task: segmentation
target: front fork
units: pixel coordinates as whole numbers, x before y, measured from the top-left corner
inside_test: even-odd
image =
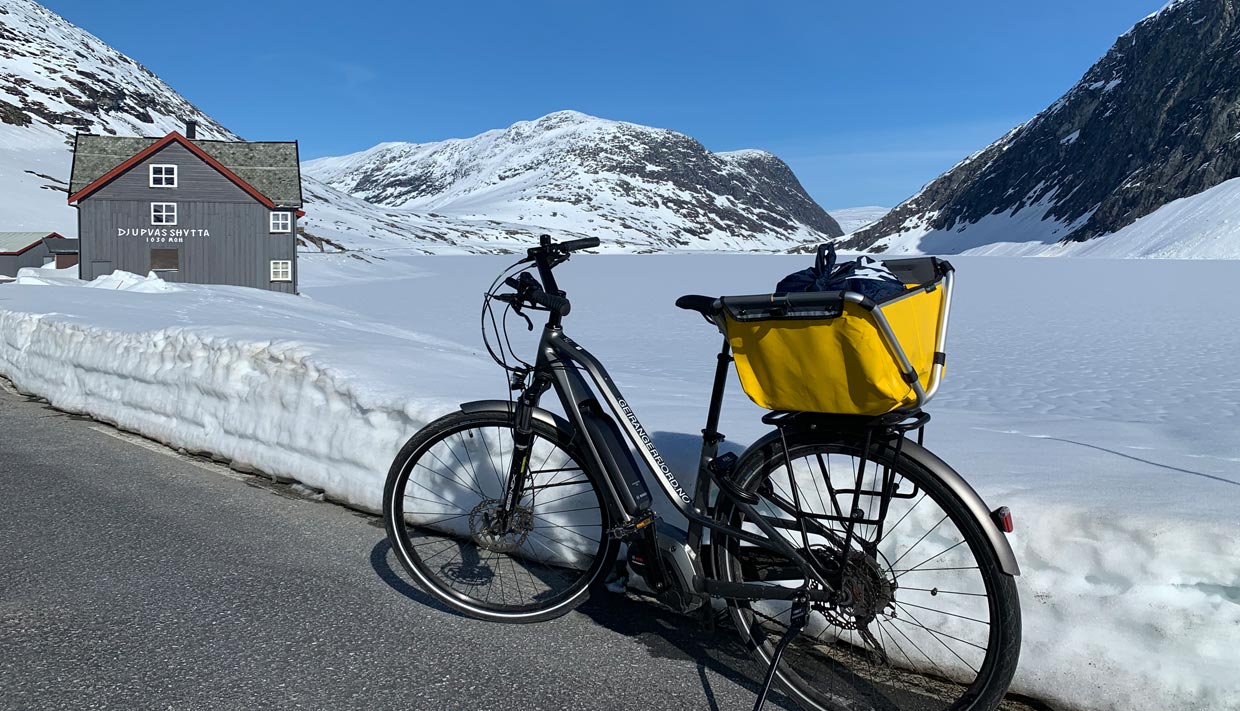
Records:
[[[529,472],[529,459],[535,437],[532,424],[532,413],[538,407],[542,394],[551,387],[551,377],[544,373],[536,373],[532,383],[524,389],[514,408],[513,441],[513,452],[497,518],[497,523],[500,531],[508,531],[519,504],[525,492]]]

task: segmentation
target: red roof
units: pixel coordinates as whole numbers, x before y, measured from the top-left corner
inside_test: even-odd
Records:
[[[180,144],[269,209],[276,209],[275,204],[251,185],[224,166],[178,132],[173,131],[103,175],[73,195],[69,196],[68,202],[72,204],[86,197],[100,189],[144,160],[170,144],[175,142]]]

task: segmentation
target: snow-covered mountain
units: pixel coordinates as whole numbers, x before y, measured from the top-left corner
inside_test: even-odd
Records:
[[[76,235],[76,213],[66,203],[73,134],[80,131],[122,135],[159,136],[183,127],[186,120],[197,120],[202,138],[233,139],[237,137],[196,108],[147,69],[37,3],[26,0],[0,1],[0,230],[53,230],[68,235]]]
[[[840,235],[839,227],[805,193],[785,163],[759,150],[712,155],[694,140],[674,133],[591,118],[567,112],[481,136],[515,138],[524,125],[535,152],[517,150],[519,141],[507,141],[509,152],[460,162],[436,178],[447,192],[437,200],[424,180],[417,201],[410,192],[398,207],[392,200],[403,180],[388,173],[390,193],[351,190],[353,196],[304,176],[307,241],[321,245],[334,243],[358,249],[411,248],[431,252],[500,252],[519,249],[535,234],[550,230],[562,236],[600,235],[611,249],[782,249],[794,243]],[[81,132],[160,137],[194,119],[202,138],[232,140],[238,137],[191,104],[146,68],[32,0],[1,0],[0,5],[0,229],[76,233],[76,213],[66,203],[73,134]],[[399,144],[386,144],[362,155],[394,151]],[[476,140],[439,143],[443,146],[480,145]],[[490,181],[504,184],[498,189],[482,189]]]
[[[612,245],[632,249],[780,249],[842,235],[839,225],[807,195],[790,168],[773,154],[752,150],[713,154],[694,139],[673,131],[602,119],[571,111],[562,111],[469,138],[421,144],[385,143],[355,154],[304,162],[303,172],[342,192],[399,211],[415,211],[433,218],[483,224],[493,220],[519,230],[591,234]]]
[[[1240,0],[1176,0],[1123,35],[1071,90],[1042,113],[950,170],[874,225],[852,236],[844,246],[891,252],[1030,254],[1240,258],[1240,200],[1240,140]]]

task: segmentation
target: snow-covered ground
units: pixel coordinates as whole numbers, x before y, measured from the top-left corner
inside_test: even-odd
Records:
[[[1240,458],[1240,314],[1234,294],[1240,262],[961,258],[945,385],[932,410],[927,444],[959,469],[991,504],[1014,509],[1025,632],[1015,689],[1072,708],[1101,710],[1240,709]],[[295,478],[337,500],[377,510],[385,470],[404,438],[463,400],[505,396],[505,382],[481,348],[477,319],[481,292],[511,257],[419,257],[389,253],[372,265],[339,254],[303,257],[303,298],[237,288],[182,285],[160,292],[143,280],[118,280],[104,288],[11,284],[0,286],[0,373],[65,409],[87,412],[176,446],[217,453],[243,465]],[[577,256],[557,272],[575,304],[566,329],[603,359],[682,480],[691,478],[719,336],[698,318],[671,305],[680,293],[767,292],[779,277],[803,266],[807,258],[746,255]],[[760,413],[732,383],[721,427],[735,447],[761,435]],[[533,336],[514,329],[518,350]]]
[[[885,254],[960,253],[970,255],[1010,256],[1062,256],[1118,258],[1207,259],[1240,259],[1240,178],[1236,178],[1194,195],[1172,201],[1114,233],[1083,242],[1058,242],[1089,219],[1089,214],[1068,224],[1046,217],[1054,205],[1054,193],[1018,211],[988,215],[975,223],[957,225],[951,230],[933,230],[926,225],[934,214],[911,220],[905,225],[908,231],[881,239],[876,244]]]

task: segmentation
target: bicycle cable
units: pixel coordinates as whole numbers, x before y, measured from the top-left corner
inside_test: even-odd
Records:
[[[492,303],[508,277],[530,270],[535,265],[521,266],[529,261],[523,259],[506,268],[492,283],[485,294],[480,320],[480,324],[484,345],[493,361],[508,373],[514,373],[531,370],[533,366],[517,355],[511,344],[508,334],[507,318],[514,305],[509,302],[497,320]],[[509,364],[509,354],[520,366]],[[495,340],[494,348],[491,340],[493,336]],[[488,329],[488,318],[490,322],[490,333]]]

